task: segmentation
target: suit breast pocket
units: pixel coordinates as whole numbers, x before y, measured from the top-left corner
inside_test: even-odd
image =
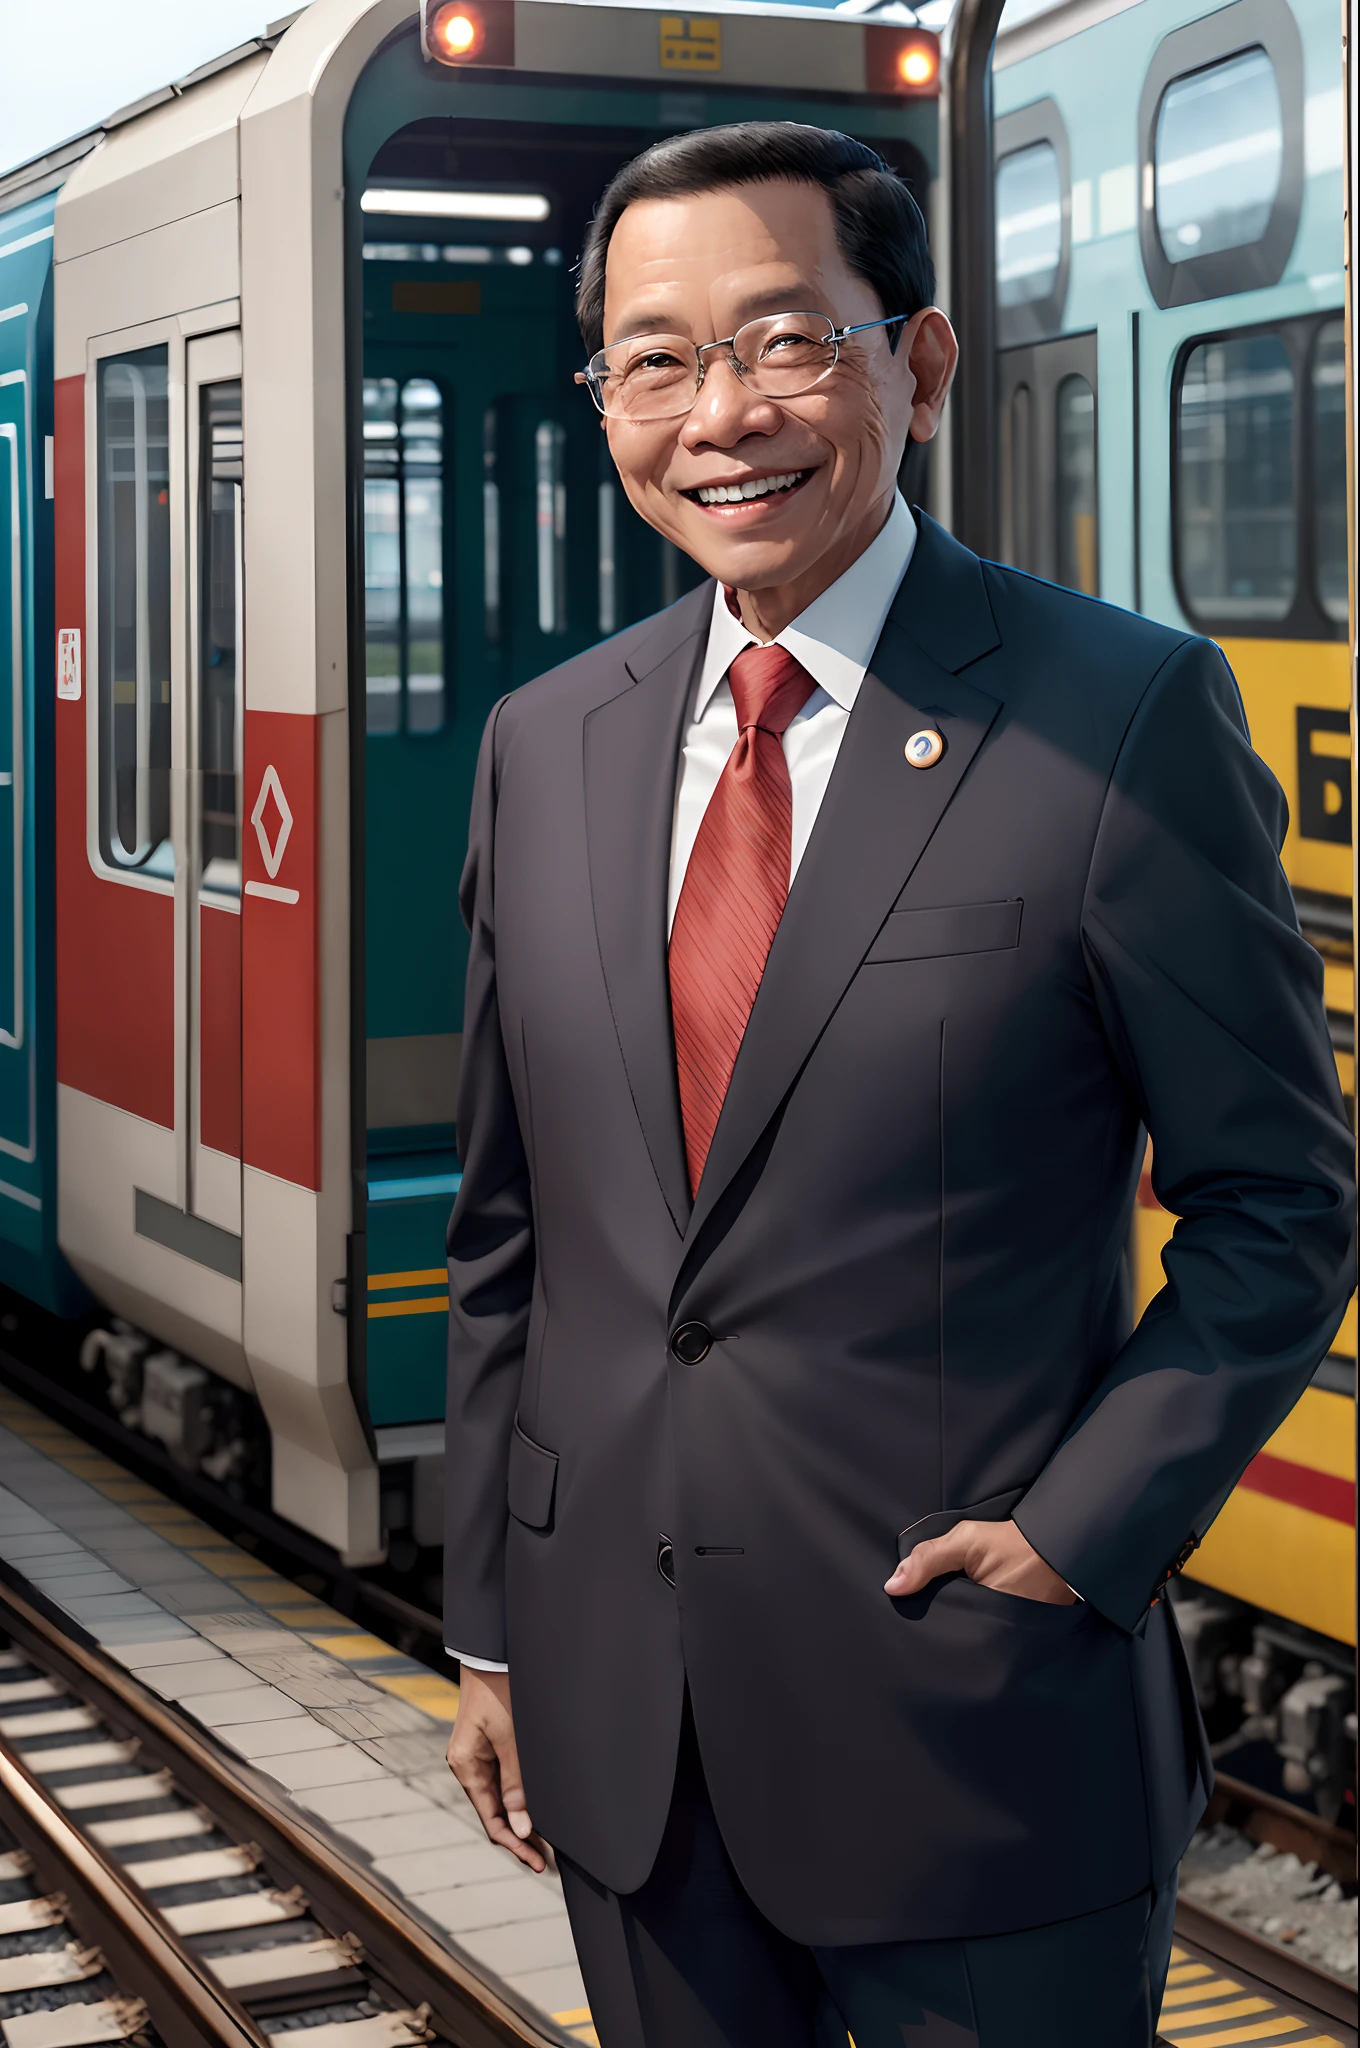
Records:
[[[953,956],[979,952],[1011,950],[1019,946],[1023,899],[1010,899],[1004,901],[903,910],[890,913],[865,958],[865,965]]]

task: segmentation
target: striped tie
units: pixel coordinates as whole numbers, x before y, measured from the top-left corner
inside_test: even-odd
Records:
[[[692,1196],[697,1191],[717,1121],[788,893],[792,851],[792,789],[780,737],[816,688],[814,680],[786,648],[774,644],[748,647],[731,663],[729,678],[739,726],[738,738],[701,821],[677,904],[669,948],[669,976],[680,1095]]]

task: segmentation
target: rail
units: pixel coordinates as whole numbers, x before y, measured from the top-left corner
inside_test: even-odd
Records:
[[[153,1768],[140,1787],[113,1780],[51,1788],[43,1777],[61,1769],[62,1749],[25,1750],[0,1685],[0,1816],[80,1907],[121,1986],[143,1997],[168,2048],[206,2039],[228,2048],[265,2048],[258,2014],[366,2000],[403,2025],[381,2033],[381,2048],[405,2048],[432,2033],[455,2048],[566,2048],[573,2038],[525,2007],[443,1943],[264,1779],[89,1643],[46,1614],[2,1567],[0,1629],[40,1676],[26,1688],[29,1704],[69,1694],[75,1704],[34,1718],[35,1740],[55,1721],[64,1735],[86,1727],[103,1739],[89,1743],[89,1762],[118,1769],[120,1757]],[[152,1860],[123,1868],[102,1843],[154,1842],[164,1812],[134,1824],[82,1824],[83,1809],[110,1811],[111,1797],[141,1806],[174,1792],[185,1802],[163,1834],[211,1832],[233,1844],[181,1865],[186,1883],[197,1873],[245,1876],[261,1865],[274,1889],[253,1888],[238,1926],[263,1926],[269,1949],[248,1951],[271,1959],[255,1982],[226,1956],[196,1951],[189,1937],[227,1927],[224,1915],[150,1901],[142,1894],[176,1881],[169,1862]],[[65,1776],[85,1775],[83,1750],[71,1746]],[[355,2036],[354,2048],[379,2048],[376,2040]]]

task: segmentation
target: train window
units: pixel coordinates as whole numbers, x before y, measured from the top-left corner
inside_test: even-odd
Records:
[[[1068,151],[1065,129],[1055,102],[1047,99],[997,120],[995,134],[995,251],[998,340],[1003,347],[1044,338],[1062,329],[1070,248]]]
[[[1034,484],[1033,415],[1033,395],[1029,384],[1022,382],[1016,385],[1010,399],[1007,437],[1010,531],[1007,537],[1007,558],[1022,568],[1034,571],[1034,526],[1032,500]]]
[[[601,637],[610,637],[618,628],[617,535],[617,485],[606,479],[599,482],[597,494],[598,507],[597,532],[598,626]]]
[[[1316,597],[1326,617],[1343,626],[1348,621],[1344,321],[1339,317],[1325,321],[1316,332],[1311,361],[1311,427],[1315,537]]]
[[[1058,386],[1055,404],[1056,449],[1055,454],[1056,491],[1057,577],[1062,584],[1092,596],[1098,595],[1097,477],[1096,456],[1096,401],[1090,382],[1081,374],[1068,374]]]
[[[1271,285],[1283,275],[1299,224],[1304,178],[1303,44],[1288,0],[1234,0],[1162,38],[1145,77],[1139,111],[1141,173],[1140,242],[1148,284],[1158,306],[1166,307]]]
[[[566,589],[566,532],[565,429],[555,421],[541,420],[535,432],[536,526],[539,631],[545,634],[564,634],[567,630]]]
[[[1268,331],[1225,337],[1196,345],[1186,354],[1178,384],[1176,449],[1176,568],[1183,604],[1192,617],[1241,630],[1286,617],[1293,605],[1298,579],[1298,511],[1294,454],[1295,372],[1281,335]]]
[[[1280,187],[1283,156],[1282,109],[1275,73],[1266,52],[1258,47],[1174,82],[1164,95],[1158,117],[1154,153],[1154,201],[1158,231],[1168,262],[1175,263],[1260,240]]]
[[[168,349],[160,346],[100,359],[97,372],[99,841],[101,856],[113,867],[170,878],[175,871],[170,831],[171,682]]]
[[[1062,254],[1062,191],[1057,155],[1050,143],[1041,142],[1001,159],[996,172],[996,252],[998,304],[1007,307],[1042,299],[1050,295]]]
[[[239,896],[241,883],[238,805],[238,766],[242,751],[242,711],[238,658],[240,642],[243,447],[241,384],[237,379],[202,387],[200,531],[202,535],[201,562],[198,741],[201,782],[201,868],[203,888]]]
[[[500,492],[497,474],[497,412],[493,407],[486,410],[483,421],[483,574],[484,630],[487,645],[498,645],[501,635],[501,589]]]
[[[428,734],[441,730],[445,719],[444,548],[444,454],[443,399],[439,387],[427,378],[374,377],[363,380],[367,729],[371,735]]]

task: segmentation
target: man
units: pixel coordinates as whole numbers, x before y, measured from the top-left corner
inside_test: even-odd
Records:
[[[484,739],[461,902],[472,933],[459,1122],[464,1179],[450,1227],[447,1633],[465,1674],[450,1760],[494,1839],[536,1870],[554,1845],[604,2048],[797,2048],[851,2034],[859,2048],[1148,2048],[1166,1970],[1177,1861],[1205,1801],[1210,1770],[1165,1585],[1325,1353],[1351,1287],[1351,1150],[1321,1006],[1321,962],[1300,937],[1278,858],[1286,807],[1248,741],[1233,680],[1214,646],[978,560],[895,495],[905,441],[934,434],[956,361],[913,201],[868,148],[796,125],[751,124],[663,142],[618,174],[591,225],[577,295],[591,390],[632,505],[715,580],[495,707]],[[1132,1333],[1122,1253],[1147,1130],[1159,1196],[1178,1215],[1164,1290]]]

